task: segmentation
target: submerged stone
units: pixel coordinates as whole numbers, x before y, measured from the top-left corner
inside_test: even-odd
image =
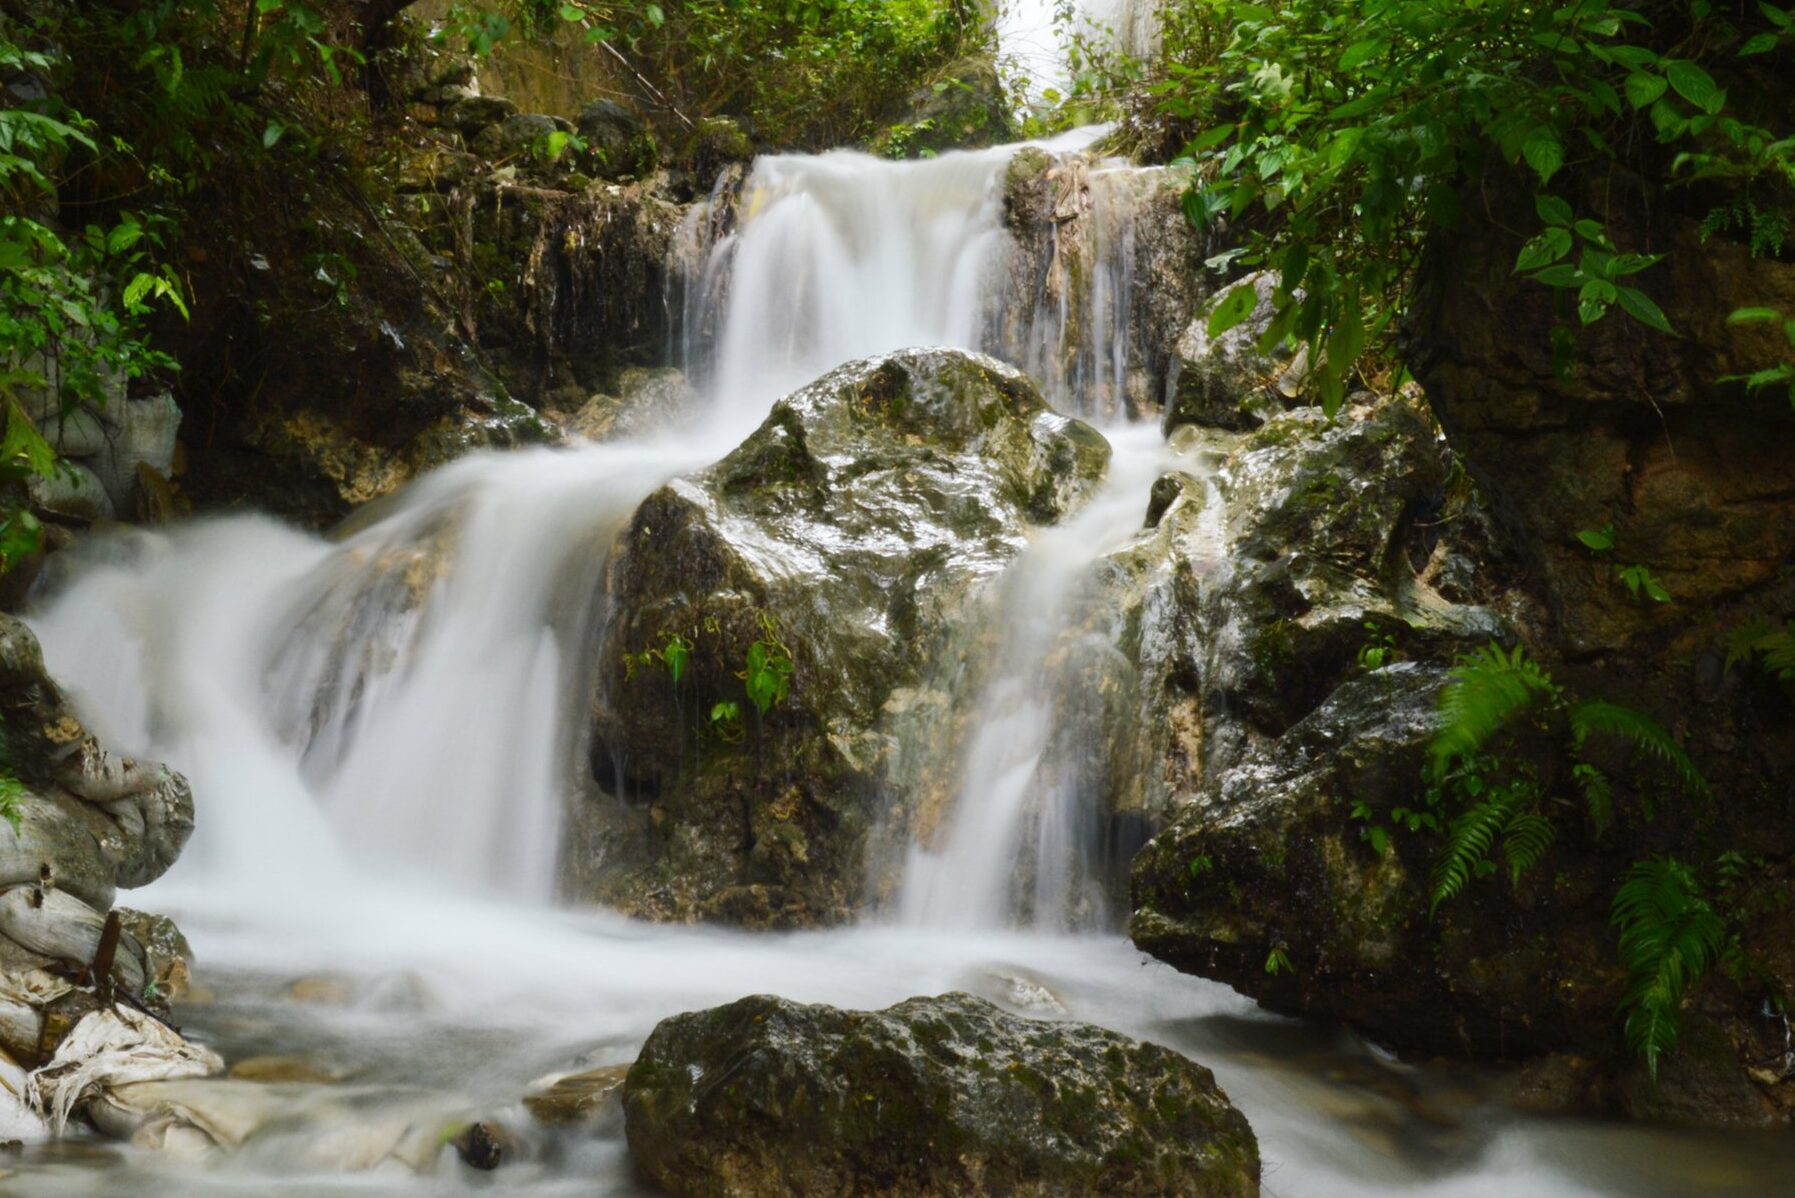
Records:
[[[664,1020],[652,1033],[624,1083],[624,1112],[630,1149],[644,1177],[672,1194],[705,1198],[763,1198],[847,1194],[868,1198],[956,1198],[1103,1195],[1107,1198],[1229,1198],[1259,1194],[1260,1161],[1254,1133],[1205,1068],[1168,1049],[1087,1024],[1036,1021],[1009,1015],[984,1000],[958,994],[913,998],[880,1011],[852,1011],[761,996]]]

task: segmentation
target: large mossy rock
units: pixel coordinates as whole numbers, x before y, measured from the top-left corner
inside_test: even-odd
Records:
[[[1568,854],[1558,853],[1511,895],[1507,886],[1480,882],[1430,920],[1428,875],[1440,838],[1400,830],[1389,815],[1395,807],[1424,808],[1422,773],[1446,672],[1406,661],[1353,679],[1285,734],[1225,772],[1135,859],[1132,937],[1140,948],[1186,971],[1227,982],[1277,1011],[1348,1022],[1385,1043],[1445,1055],[1519,1056],[1603,1044],[1622,982],[1606,929],[1607,895],[1596,877],[1566,873]]]
[[[909,999],[879,1012],[850,1011],[762,996],[665,1020],[654,1030],[624,1082],[624,1109],[630,1150],[643,1176],[672,1194],[702,1198],[787,1198],[831,1194],[879,1198],[1037,1198],[1103,1195],[1109,1198],[1235,1198],[1259,1193],[1259,1157],[1254,1133],[1205,1068],[1170,1050],[1085,1024],[1029,1021],[965,994]]]
[[[642,504],[614,548],[607,572],[611,609],[601,650],[591,763],[601,794],[575,812],[564,874],[568,890],[656,918],[711,918],[755,924],[806,924],[843,919],[864,896],[864,845],[897,744],[888,727],[910,690],[932,674],[979,592],[1027,542],[1032,527],[1057,521],[1082,500],[1105,470],[1109,446],[1095,431],[1049,410],[1025,375],[986,357],[947,350],[911,350],[844,366],[779,402],[759,429],[714,467],[663,486]],[[791,659],[789,694],[762,717],[743,683],[755,644]]]

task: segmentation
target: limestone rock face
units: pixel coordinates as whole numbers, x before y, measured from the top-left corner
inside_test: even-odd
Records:
[[[627,1140],[637,1165],[652,1182],[675,1195],[729,1198],[846,1194],[883,1198],[1037,1198],[1099,1194],[1116,1198],[1230,1198],[1259,1194],[1259,1154],[1252,1131],[1205,1068],[1167,1049],[1084,1024],[1026,1020],[963,993],[908,1000],[881,1011],[849,1011],[761,996],[663,1021],[653,1032],[624,1083]]]
[[[895,742],[884,726],[894,696],[926,675],[974,596],[1024,546],[1030,526],[1055,522],[1081,500],[1105,469],[1108,444],[1090,428],[1051,412],[1023,374],[982,356],[943,350],[912,350],[844,366],[777,403],[762,427],[714,467],[663,486],[643,503],[615,546],[608,569],[609,616],[601,650],[592,765],[601,794],[576,814],[565,873],[571,889],[646,915],[756,923],[812,923],[840,919],[862,898],[862,846]],[[762,715],[746,686],[756,657],[788,666],[787,694]]]
[[[96,959],[117,888],[142,886],[161,875],[175,860],[193,827],[193,798],[184,778],[158,763],[133,761],[106,750],[85,730],[45,671],[38,643],[24,623],[0,614],[0,748],[18,791],[19,826],[0,820],[0,1048],[19,1061],[34,1062],[95,1005],[95,997],[47,971],[59,966],[85,967]],[[110,973],[114,984],[140,1001],[158,1006],[186,982],[185,943],[168,921],[121,911],[122,929]]]

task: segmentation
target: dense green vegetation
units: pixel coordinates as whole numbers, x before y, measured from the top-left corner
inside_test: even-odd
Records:
[[[1279,279],[1277,319],[1262,339],[1268,348],[1290,340],[1309,346],[1319,401],[1332,412],[1361,373],[1382,378],[1394,355],[1392,340],[1430,237],[1454,230],[1492,172],[1524,171],[1536,190],[1533,233],[1515,262],[1515,270],[1560,293],[1565,318],[1556,345],[1563,370],[1575,362],[1576,330],[1617,310],[1667,335],[1675,334],[1650,291],[1662,253],[1613,241],[1604,212],[1579,207],[1565,181],[1615,170],[1641,172],[1702,207],[1709,235],[1736,237],[1764,256],[1787,253],[1795,175],[1795,126],[1765,98],[1761,81],[1795,68],[1795,17],[1774,3],[1717,4],[1702,0],[1629,6],[1602,0],[1556,6],[1513,0],[1355,0],[1351,3],[1185,0],[1170,6],[1161,50],[1151,63],[1093,52],[1072,101],[1099,112],[1133,87],[1133,108],[1185,131],[1184,153],[1202,169],[1187,201],[1193,221],[1234,231],[1234,245],[1213,262],[1220,269],[1271,268]],[[1215,314],[1218,333],[1251,313],[1251,295],[1241,291]],[[1767,363],[1751,386],[1788,383],[1788,365]],[[1749,311],[1741,319],[1777,319],[1775,312]]]

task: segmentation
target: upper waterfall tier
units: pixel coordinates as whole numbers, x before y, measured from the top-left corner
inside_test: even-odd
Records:
[[[1096,160],[1090,150],[1104,130],[1093,126],[1050,140],[897,163],[850,151],[761,157],[745,177],[725,173],[713,195],[688,215],[671,264],[683,314],[682,356],[692,377],[717,395],[723,410],[757,417],[773,399],[845,361],[912,346],[948,346],[985,351],[1029,370],[1056,407],[1090,419],[1156,412],[1172,379],[1173,350],[1202,278],[1200,245],[1177,207],[1183,180],[1175,172]]]

